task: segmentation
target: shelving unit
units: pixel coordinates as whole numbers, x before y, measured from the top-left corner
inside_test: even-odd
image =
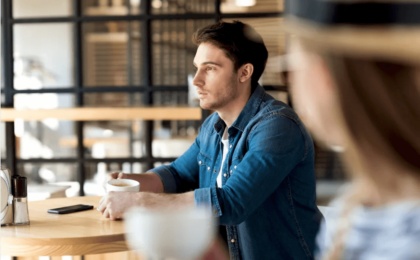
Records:
[[[195,72],[192,63],[196,48],[191,41],[191,34],[200,27],[221,20],[245,20],[258,27],[269,46],[270,53],[276,55],[282,52],[281,39],[274,35],[282,15],[283,0],[257,0],[254,7],[226,9],[226,2],[235,3],[230,0],[190,0],[186,1],[158,0],[149,1],[117,0],[69,0],[70,6],[57,17],[37,14],[32,17],[30,9],[25,10],[26,16],[13,17],[15,1],[2,0],[2,36],[5,40],[3,44],[4,84],[1,120],[5,127],[6,152],[2,164],[16,173],[38,175],[39,168],[48,165],[70,164],[80,186],[80,195],[84,195],[84,183],[91,178],[97,163],[102,162],[108,166],[115,163],[141,163],[143,168],[153,168],[155,164],[171,161],[176,158],[161,158],[153,155],[152,144],[158,138],[174,138],[189,139],[197,134],[200,124],[210,113],[199,108],[188,107],[188,75]],[[14,67],[16,48],[16,26],[35,26],[40,25],[68,24],[73,48],[71,61],[74,71],[71,85],[32,88],[23,86],[16,88],[14,78]],[[93,158],[91,150],[96,141],[101,142],[103,137],[107,140],[122,140],[127,145],[120,158]],[[262,78],[265,89],[272,91],[288,91],[273,73]],[[39,150],[54,151],[39,155],[23,154],[23,144],[29,145],[27,135],[30,131],[30,142],[39,145]],[[43,103],[37,99],[52,94],[56,95],[57,106],[51,110],[42,106],[32,109]],[[26,106],[25,102],[30,99],[37,101],[36,106]],[[135,158],[134,153],[141,150],[142,158]],[[115,132],[113,136],[104,136],[102,132]],[[60,131],[66,131],[66,134],[56,134],[57,124]],[[60,103],[65,98],[68,105]],[[102,130],[98,136],[92,135],[98,131]],[[61,145],[66,139],[68,145]],[[48,14],[55,13],[49,10]]]

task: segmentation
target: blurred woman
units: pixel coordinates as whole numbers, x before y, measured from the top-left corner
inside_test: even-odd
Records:
[[[420,259],[420,1],[412,0],[403,2],[395,0],[378,1],[348,0],[325,1],[291,0],[287,6],[287,29],[292,35],[290,57],[292,96],[295,108],[316,139],[327,147],[342,147],[344,160],[350,170],[351,185],[342,196],[332,203],[336,210],[322,227],[318,238],[318,259]],[[324,232],[332,243],[325,243]]]

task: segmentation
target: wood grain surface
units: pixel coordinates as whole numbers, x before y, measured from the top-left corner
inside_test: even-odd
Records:
[[[48,256],[100,254],[105,253],[127,251],[124,234],[124,221],[111,221],[103,217],[96,209],[99,203],[100,197],[77,197],[75,198],[66,198],[52,199],[41,201],[29,202],[29,209],[30,225],[22,226],[10,226],[1,228],[1,255],[24,256]],[[48,209],[68,206],[77,204],[86,204],[95,206],[93,210],[84,211],[62,215],[46,213]]]

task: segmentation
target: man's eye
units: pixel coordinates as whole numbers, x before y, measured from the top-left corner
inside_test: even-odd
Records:
[[[206,69],[207,71],[214,70],[214,68],[212,67],[207,67]]]

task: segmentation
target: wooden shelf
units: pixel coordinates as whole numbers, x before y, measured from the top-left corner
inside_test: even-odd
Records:
[[[121,16],[129,14],[128,9],[126,6],[99,6],[97,7],[87,7],[85,10],[85,14],[89,16],[102,15],[121,15]]]
[[[106,143],[115,143],[126,144],[130,141],[128,137],[109,137],[95,138],[85,137],[83,141],[85,147],[92,147],[95,143],[99,142]],[[78,142],[76,137],[64,137],[59,139],[59,142],[60,146],[65,147],[77,147],[78,143]],[[180,137],[162,138],[153,138],[153,141],[189,141],[194,142],[194,141],[197,136],[198,135],[193,135],[195,136]]]
[[[119,108],[101,107],[89,108],[84,108],[51,109],[33,110],[18,110],[11,108],[1,108],[1,121],[6,122],[11,122],[17,119],[22,119],[25,121],[40,121],[45,119],[54,118],[60,120],[83,121],[105,121],[128,120],[136,120],[140,119],[145,120],[201,120],[202,116],[200,107],[135,107]]]

